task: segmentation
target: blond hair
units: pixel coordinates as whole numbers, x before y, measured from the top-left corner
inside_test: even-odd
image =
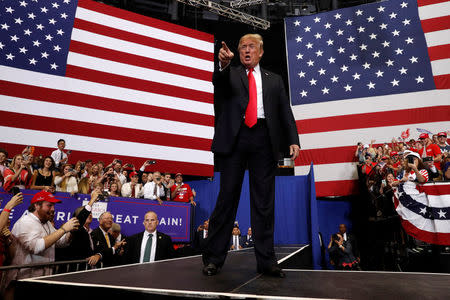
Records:
[[[261,51],[263,48],[263,40],[261,35],[259,34],[245,34],[245,35],[241,37],[239,41],[239,47],[238,45],[239,50],[243,41],[244,40],[248,39],[256,41],[258,43],[259,43]]]

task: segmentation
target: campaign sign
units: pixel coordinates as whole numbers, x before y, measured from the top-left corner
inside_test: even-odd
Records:
[[[93,216],[93,220],[90,227],[94,229],[98,226],[98,218],[103,212],[108,211],[113,215],[114,222],[120,224],[122,235],[129,236],[135,234],[144,230],[143,222],[145,213],[149,211],[153,211],[157,214],[159,222],[157,230],[169,235],[173,241],[180,242],[186,242],[190,241],[191,218],[191,204],[185,203],[166,201],[161,205],[155,200],[117,197],[110,197],[104,201],[100,201],[94,204],[92,210]],[[73,213],[77,207],[86,205],[90,199],[90,195],[86,194],[76,194],[72,197],[69,193],[55,192],[55,198],[59,199],[63,202],[55,204],[55,227],[58,228],[64,223],[71,218]],[[10,217],[12,225],[27,211],[32,198],[38,191],[36,190],[22,190],[24,197],[23,203],[12,210]],[[11,199],[12,194],[0,189],[1,209]]]

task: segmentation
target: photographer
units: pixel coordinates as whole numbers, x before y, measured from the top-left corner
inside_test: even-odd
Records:
[[[403,161],[404,170],[402,176],[403,176],[400,182],[415,182],[424,183],[428,181],[429,176],[427,171],[426,171],[421,159],[418,153],[406,150],[404,154],[404,163]]]
[[[146,199],[157,200],[161,206],[162,202],[163,203],[162,199],[165,199],[168,192],[163,185],[161,173],[157,171],[153,173],[153,181],[151,182],[146,183],[143,190],[144,190],[144,198]]]
[[[339,234],[333,234],[331,238],[328,246],[328,250],[330,255],[331,263],[334,265],[336,269],[341,270],[360,270],[359,264],[353,253],[351,243],[344,240],[342,235],[338,233]]]
[[[119,188],[122,188],[122,185],[121,180],[120,180],[118,175],[114,172],[114,168],[111,166],[107,166],[105,172],[98,181],[98,183],[102,183],[105,191],[108,191],[112,183],[117,183],[119,186]]]
[[[122,186],[125,182],[126,184],[127,179],[126,176],[122,174],[122,161],[118,159],[114,159],[112,163],[108,166],[105,168],[107,169],[111,166],[112,166],[114,170],[114,174],[117,176]]]
[[[436,167],[433,161],[433,157],[428,156],[423,158],[423,162],[424,166],[428,173],[429,177],[429,181],[438,181],[442,180],[442,177],[439,171]]]
[[[61,176],[59,175],[55,176],[54,182],[56,186],[56,191],[63,192],[67,192],[71,194],[72,195],[78,192],[78,182],[76,176],[76,172],[71,164],[66,164],[63,168],[63,175]]]

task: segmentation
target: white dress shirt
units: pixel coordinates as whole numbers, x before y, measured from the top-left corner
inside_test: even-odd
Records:
[[[259,64],[254,67],[253,74],[255,80],[257,92],[257,117],[258,119],[265,118],[263,100],[262,80],[262,76],[261,71]],[[247,69],[246,68],[246,73],[248,77],[248,74],[249,70]]]
[[[161,183],[161,186],[157,185],[157,189],[156,196],[154,192],[155,186],[156,183],[152,181],[145,184],[143,194],[144,192],[144,198],[146,199],[150,199],[155,200],[159,197],[160,198],[165,196],[164,186]]]
[[[67,155],[63,150],[62,152],[59,148],[55,150],[51,153],[51,156],[54,160],[55,161],[55,165],[58,166],[61,160],[69,157]],[[62,158],[61,156],[62,153]]]
[[[44,238],[52,233],[56,230],[50,222],[42,223],[32,212],[28,212],[24,215],[15,223],[11,232],[17,240],[15,253],[11,265],[18,265],[36,263],[46,263],[55,261],[55,247],[66,247],[69,243],[68,234],[63,235],[56,243],[45,249],[45,243]],[[8,279],[12,280],[52,274],[51,273],[51,268],[35,268],[31,269],[23,269],[19,272],[14,270],[8,274]]]
[[[126,183],[127,182],[127,178],[120,172],[118,174],[115,170],[114,172],[118,177],[122,185]]]
[[[141,245],[141,249],[139,262],[142,263],[143,263],[145,251],[146,244],[150,234],[148,231],[144,231],[143,237]],[[152,242],[150,256],[150,262],[154,262],[155,260],[156,247],[157,239],[157,232],[156,230],[151,234],[153,234],[152,238]]]
[[[233,244],[235,248],[233,249],[238,250],[239,250],[240,243],[239,245],[240,236],[238,235],[232,235],[233,239]]]

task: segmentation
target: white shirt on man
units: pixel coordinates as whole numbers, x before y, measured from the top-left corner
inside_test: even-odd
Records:
[[[51,156],[55,162],[55,165],[58,166],[59,166],[60,161],[66,158],[68,158],[67,154],[63,151],[62,152],[59,148],[55,150],[51,153]],[[67,160],[66,161],[67,163]]]
[[[152,182],[147,182],[144,187],[144,198],[146,199],[150,199],[155,200],[159,197],[160,198],[165,196],[164,186],[161,183],[161,186],[157,185],[156,186],[156,188],[157,190],[155,195],[155,184],[156,184],[153,180]]]
[[[35,263],[46,263],[55,261],[55,247],[66,247],[69,243],[68,234],[63,235],[56,243],[45,249],[45,243],[44,238],[57,230],[49,221],[43,224],[36,215],[30,212],[28,212],[15,223],[11,232],[17,240],[15,253],[12,260],[11,265],[19,265]],[[23,269],[18,272],[16,270],[8,274],[8,278],[12,280],[52,274],[51,273],[51,268],[38,268],[34,269]]]
[[[157,239],[157,233],[156,229],[153,233],[151,233],[146,230],[144,232],[142,241],[141,246],[140,257],[139,262],[142,263],[143,263],[146,245],[149,238],[149,235],[152,234],[152,243],[151,247],[150,258],[149,262],[154,262],[155,260],[156,247]]]

